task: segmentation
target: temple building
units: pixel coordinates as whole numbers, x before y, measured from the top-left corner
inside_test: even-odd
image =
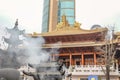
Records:
[[[97,79],[96,79],[96,75],[100,80],[106,80],[106,65],[108,64],[108,60],[106,59],[109,59],[109,64],[110,68],[109,73],[110,71],[110,79],[113,80],[119,80],[119,74],[120,76],[119,69],[119,65],[120,65],[119,61],[120,61],[119,57],[115,58],[114,55],[117,56],[119,55],[119,51],[120,39],[120,33],[113,34],[114,38],[111,40],[106,40],[106,35],[108,31],[108,29],[106,28],[97,28],[90,30],[85,30],[80,28],[81,24],[75,21],[74,23],[75,24],[71,26],[66,18],[65,14],[64,16],[63,14],[61,22],[58,23],[54,31],[38,34],[37,33],[31,34],[31,36],[36,37],[42,36],[45,40],[45,44],[43,44],[43,49],[49,50],[50,49],[58,48],[59,55],[58,53],[52,53],[51,56],[52,56],[51,59],[53,61],[57,60],[58,58],[62,61],[63,59],[65,62],[66,66],[68,66],[68,72],[72,74],[71,79],[72,77],[72,80],[99,80]],[[110,54],[109,58],[105,56],[109,55]],[[67,78],[65,78],[65,80],[70,80]],[[56,46],[52,46],[55,44],[56,44]],[[111,54],[112,55],[114,56],[111,57]],[[93,78],[90,77],[93,76]],[[117,55],[116,53],[117,51]],[[92,79],[89,79],[90,78]]]
[[[50,61],[55,61],[59,59],[62,63],[63,60],[66,66],[67,70],[68,73],[72,74],[71,77],[65,77],[65,80],[111,80],[120,80],[120,34],[119,32],[117,33],[112,32],[112,38],[108,40],[109,36],[106,37],[106,36],[108,32],[108,28],[104,27],[105,28],[101,27],[100,28],[99,25],[95,25],[98,26],[90,30],[86,30],[81,28],[81,24],[75,21],[75,0],[48,0],[44,1],[43,17],[42,28],[42,32],[41,34],[35,33],[29,35],[33,37],[37,37],[41,36],[45,39],[45,43],[42,46],[42,48],[48,51],[52,49],[56,49],[58,50],[57,53],[51,53]]]

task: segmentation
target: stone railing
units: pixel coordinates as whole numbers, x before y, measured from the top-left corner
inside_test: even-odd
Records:
[[[69,72],[73,74],[71,75],[105,75],[106,69],[107,68],[103,65],[99,66],[101,65],[75,65],[77,66],[72,67],[74,66],[70,67]],[[112,65],[110,68],[110,75],[119,75],[119,73],[118,68],[114,68]]]

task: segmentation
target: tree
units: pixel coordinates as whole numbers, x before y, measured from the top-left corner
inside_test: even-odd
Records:
[[[114,41],[114,29],[110,30],[112,31],[108,31],[108,33],[107,33],[105,41],[106,41],[104,46],[102,47],[96,47],[96,49],[102,52],[103,53],[105,53],[99,56],[102,58],[100,58],[102,62],[105,62],[105,66],[106,70],[105,71],[102,67],[104,74],[105,72],[106,78],[106,80],[110,80],[110,66],[114,64],[112,63],[115,63],[114,59],[115,60],[114,56],[116,52],[116,44],[115,46],[113,39]],[[110,35],[110,33],[111,33],[111,34]],[[100,61],[100,60],[99,59],[99,61]]]

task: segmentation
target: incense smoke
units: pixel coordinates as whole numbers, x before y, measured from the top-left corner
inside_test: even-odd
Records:
[[[42,49],[42,44],[45,43],[44,39],[42,37],[36,38],[29,37],[24,41],[23,45],[25,48],[25,53],[27,57],[25,62],[28,63],[34,64],[38,64],[42,61],[47,61],[49,59],[50,55],[48,52]]]
[[[33,64],[40,64],[42,62],[46,62],[50,60],[51,56],[50,57],[51,53],[60,53],[58,52],[59,46],[61,43],[59,42],[52,45],[52,49],[42,49],[42,45],[46,42],[45,41],[43,37],[38,37],[36,38],[23,36],[21,35],[25,35],[24,34],[20,35],[18,35],[19,31],[17,31],[11,32],[17,35],[12,35],[7,32],[5,28],[3,28],[5,32],[5,34],[6,34],[8,35],[3,35],[6,39],[6,36],[9,40],[9,41],[11,40],[12,44],[10,44],[6,43],[4,39],[2,37],[1,42],[3,42],[2,45],[4,48],[3,50],[1,47],[0,54],[0,67],[3,68],[7,67],[12,68],[10,67],[14,68],[18,68],[22,65],[30,63]],[[15,38],[11,39],[10,40],[11,37],[9,36],[13,36]],[[17,44],[19,40],[20,42],[20,43],[18,46]],[[21,36],[23,37],[21,38],[20,38]],[[19,47],[20,46],[22,47]]]

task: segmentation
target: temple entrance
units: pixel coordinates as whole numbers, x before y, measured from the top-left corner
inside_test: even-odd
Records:
[[[74,55],[76,56],[72,56],[73,61],[73,65],[81,65],[81,55]]]

